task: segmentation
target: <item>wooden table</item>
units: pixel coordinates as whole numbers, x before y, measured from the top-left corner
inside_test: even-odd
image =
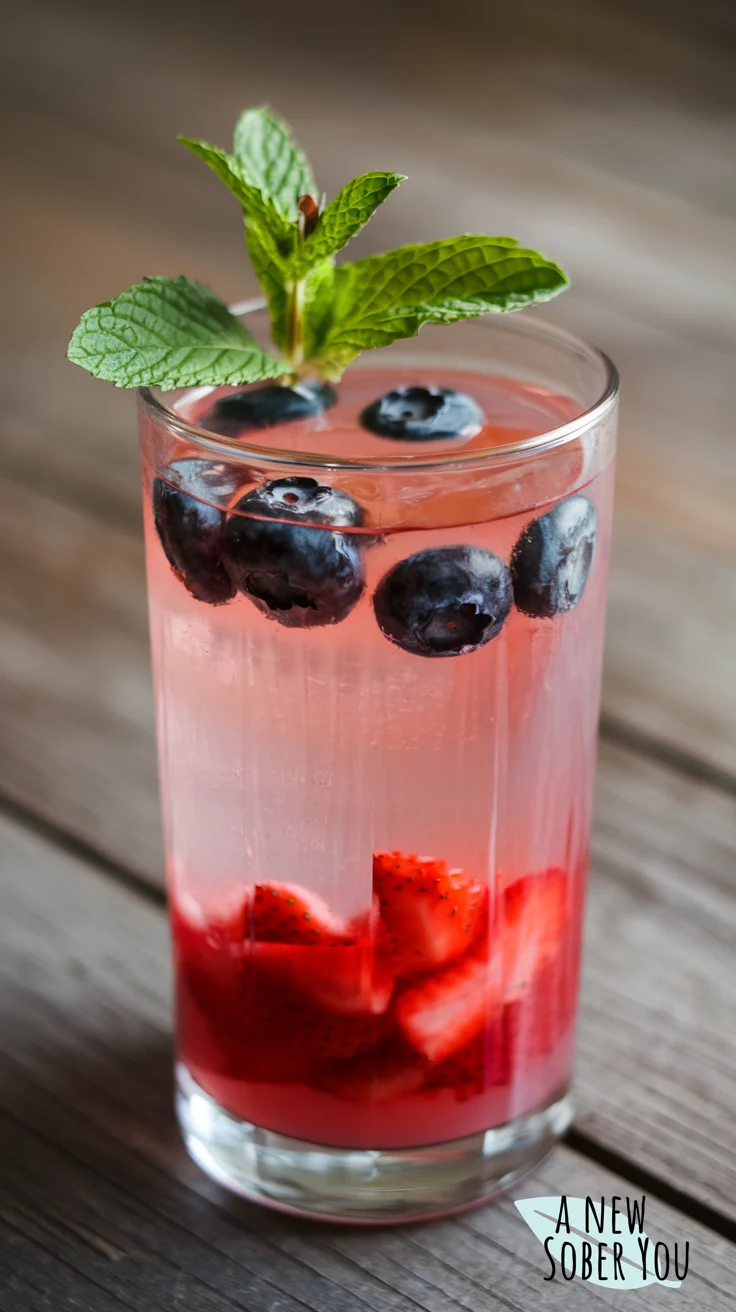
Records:
[[[574,1126],[564,1146],[515,1194],[646,1194],[649,1234],[691,1240],[691,1269],[675,1305],[714,1312],[736,1305],[736,876],[736,651],[736,460],[734,456],[736,276],[733,68],[723,39],[709,45],[669,16],[665,35],[648,9],[636,14],[637,42],[605,4],[587,12],[570,0],[560,29],[527,0],[528,41],[515,40],[508,15],[495,46],[487,7],[469,8],[462,42],[437,5],[391,14],[393,41],[382,38],[380,7],[356,59],[337,21],[317,40],[304,8],[294,7],[294,39],[285,48],[263,14],[240,15],[214,0],[208,32],[166,3],[120,9],[29,0],[10,11],[1,101],[14,120],[3,138],[3,247],[9,258],[2,332],[0,535],[4,560],[0,697],[3,853],[0,934],[0,1307],[3,1312],[74,1309],[386,1311],[660,1306],[661,1290],[626,1293],[543,1280],[547,1260],[509,1201],[452,1220],[392,1232],[348,1231],[293,1222],[226,1198],[185,1159],[171,1114],[169,982],[132,401],[65,364],[64,343],[81,310],[148,273],[192,273],[232,298],[252,291],[232,204],[172,140],[177,130],[223,140],[241,103],[270,99],[298,123],[328,191],[356,170],[396,166],[412,176],[361,248],[469,229],[508,231],[555,254],[572,272],[574,288],[548,315],[599,342],[619,362],[624,378],[623,425]]]

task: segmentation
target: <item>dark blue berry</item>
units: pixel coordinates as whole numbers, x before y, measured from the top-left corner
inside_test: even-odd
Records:
[[[429,657],[454,656],[475,651],[493,639],[502,629],[513,601],[509,571],[502,560],[487,550],[470,546],[454,546],[423,550],[398,563],[383,578],[376,591],[373,604],[379,626],[387,638],[412,654]]]
[[[222,436],[238,437],[248,432],[313,417],[335,404],[337,397],[333,388],[322,382],[304,382],[292,387],[270,384],[231,394],[219,399],[208,414],[201,421],[201,426]]]
[[[360,536],[331,531],[335,528],[359,528],[364,520],[361,508],[347,493],[320,484],[308,477],[289,477],[267,483],[246,494],[236,505],[226,528],[225,563],[236,587],[266,615],[289,627],[313,627],[339,622],[347,616],[361,596],[365,584]]]
[[[597,517],[594,505],[584,496],[576,495],[561,502],[544,515],[526,525],[514,547],[511,558],[511,572],[516,605],[520,611],[533,618],[550,618],[573,609],[583,595],[594,552],[597,528]]]
[[[192,458],[172,462],[153,482],[152,496],[155,527],[165,554],[176,575],[195,599],[214,605],[224,604],[235,596],[235,588],[223,564],[223,552],[226,516],[220,506],[229,502],[236,493],[240,480],[236,471],[221,463]]]
[[[423,441],[446,438],[472,437],[480,431],[484,422],[483,412],[475,401],[467,395],[443,388],[419,386],[407,386],[390,391],[364,409],[359,417],[363,426],[377,435],[407,441]]]

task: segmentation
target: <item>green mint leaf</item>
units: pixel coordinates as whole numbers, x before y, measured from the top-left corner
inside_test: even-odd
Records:
[[[309,162],[293,140],[290,128],[265,108],[244,110],[238,121],[234,135],[234,154],[244,177],[266,197],[270,200],[284,218],[294,221],[298,218],[298,198],[304,194],[315,195],[316,186]]]
[[[246,243],[253,267],[267,300],[274,343],[281,349],[286,349],[288,334],[289,295],[287,285],[290,276],[287,270],[298,241],[298,226],[284,217],[261,188],[246,177],[238,159],[206,142],[180,137],[180,141],[215,172],[240,202],[244,218]]]
[[[271,233],[281,253],[287,256],[291,251],[297,235],[295,226],[284,218],[267,195],[245,176],[238,160],[225,151],[206,142],[179,136],[179,141],[213,170],[240,202],[246,221],[261,224]]]
[[[202,285],[182,277],[171,279],[155,276],[84,313],[68,347],[68,358],[98,377],[115,383],[118,387],[157,386],[166,389],[199,385],[239,385],[284,375],[285,363],[262,351],[253,336],[214,294]]]
[[[372,172],[355,178],[345,185],[320,216],[314,230],[306,239],[295,256],[294,267],[298,273],[339,252],[360,230],[369,220],[375,211],[405,178],[405,175],[387,172]]]
[[[425,323],[449,323],[492,311],[501,312],[515,310],[555,296],[563,290],[568,280],[558,266],[534,251],[518,247],[514,239],[469,235],[418,245],[411,245],[338,268],[336,275],[333,321],[322,349],[326,364],[332,375],[363,350],[386,345],[400,338],[414,336]]]

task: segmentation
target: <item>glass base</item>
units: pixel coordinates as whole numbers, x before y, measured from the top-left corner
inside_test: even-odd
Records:
[[[299,1216],[355,1224],[397,1223],[443,1216],[487,1201],[505,1190],[542,1161],[571,1123],[572,1109],[567,1093],[527,1114],[485,1132],[429,1146],[386,1150],[355,1150],[318,1145],[260,1128],[228,1113],[196,1083],[185,1066],[177,1066],[177,1114],[187,1148],[194,1161],[215,1181],[247,1199]]]

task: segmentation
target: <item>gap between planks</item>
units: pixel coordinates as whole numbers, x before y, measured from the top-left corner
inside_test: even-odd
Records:
[[[629,749],[648,760],[666,767],[678,774],[729,796],[736,797],[736,775],[691,753],[681,749],[641,730],[603,711],[599,721],[599,739]]]
[[[564,1137],[565,1143],[582,1157],[622,1177],[628,1183],[663,1202],[710,1229],[729,1241],[736,1244],[736,1222],[722,1213],[699,1200],[692,1197],[657,1174],[639,1166],[635,1161],[607,1147],[573,1125]]]

